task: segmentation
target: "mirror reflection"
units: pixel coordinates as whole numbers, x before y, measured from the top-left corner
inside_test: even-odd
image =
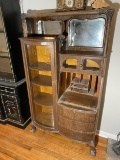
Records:
[[[28,18],[26,24],[27,22],[27,28],[28,34],[37,34],[52,35],[60,35],[62,33],[61,22],[62,21],[44,21],[35,19],[35,20],[31,18]]]
[[[88,20],[89,19],[81,20],[73,19],[69,21],[68,38],[68,45],[71,46],[80,46],[97,47],[102,47],[103,45],[103,41],[105,26],[105,19],[101,18],[96,19]]]

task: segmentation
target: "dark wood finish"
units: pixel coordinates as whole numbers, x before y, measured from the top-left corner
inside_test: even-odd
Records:
[[[109,8],[94,10],[89,6],[86,10],[66,12],[58,12],[55,10],[46,10],[40,11],[32,10],[28,10],[27,14],[22,15],[24,35],[25,38],[21,38],[21,44],[23,53],[24,65],[26,73],[27,80],[27,84],[29,95],[29,100],[31,105],[32,121],[32,125],[42,129],[53,130],[51,131],[57,132],[76,141],[85,143],[89,145],[91,149],[90,150],[91,155],[95,155],[96,152],[95,147],[95,138],[97,129],[97,125],[103,89],[104,76],[106,75],[106,70],[108,42],[110,27],[111,22],[114,11],[113,9]],[[32,23],[33,19],[35,22],[42,21],[61,21],[61,33],[58,37],[59,44],[58,51],[56,46],[58,46],[57,41],[53,44],[55,49],[52,53],[53,57],[51,59],[51,67],[52,77],[51,81],[53,90],[52,94],[53,98],[53,113],[51,117],[54,127],[51,123],[51,127],[47,128],[45,125],[41,125],[41,122],[35,122],[35,109],[40,112],[42,115],[43,111],[49,113],[48,108],[43,109],[42,107],[39,108],[37,107],[34,109],[33,102],[33,92],[35,92],[35,87],[31,93],[31,78],[29,75],[29,68],[29,61],[33,64],[39,61],[34,58],[30,58],[30,56],[35,57],[32,53],[32,49],[28,54],[26,51],[26,44],[29,45],[30,43],[35,46],[45,44],[47,49],[47,43],[52,41],[52,37],[47,37],[47,35],[38,33],[36,35],[34,31],[36,27],[41,27],[39,26],[34,26],[31,24],[31,33],[27,25],[28,21],[30,26],[30,20]],[[69,30],[70,27],[69,22],[73,19],[85,21],[86,19],[90,20],[101,19],[105,22],[104,23],[103,37],[101,38],[102,42],[98,47],[93,45],[89,46],[76,45],[69,45],[69,39],[70,35]],[[39,98],[43,105],[44,98],[42,98],[42,96]],[[36,56],[39,53],[33,49]],[[39,73],[33,74],[33,78]],[[91,34],[95,35],[93,29]],[[37,36],[43,37],[40,40]],[[44,53],[40,52],[41,56]],[[82,41],[81,37],[78,39]],[[36,96],[38,92],[40,91],[36,91]],[[30,38],[31,35],[34,38]],[[43,80],[44,84],[46,82]],[[43,121],[47,119],[45,118]],[[40,117],[43,118],[43,116]]]
[[[57,81],[56,77],[57,73],[56,72],[57,64],[56,59],[57,55],[56,52],[58,52],[59,46],[59,38],[53,37],[40,37],[34,38],[30,37],[28,38],[20,38],[21,42],[23,54],[24,64],[27,82],[27,86],[28,90],[30,107],[31,108],[32,120],[32,130],[34,130],[34,127],[38,127],[38,126],[43,129],[50,130],[55,130],[56,123],[55,123],[54,119],[56,119],[56,109],[53,107],[56,106],[56,100],[57,86],[56,88]],[[34,63],[31,65],[33,58],[34,54],[35,51],[38,57],[34,59]],[[29,46],[34,48],[33,50],[31,47],[30,51],[26,50],[26,45],[30,45]],[[37,46],[40,49],[36,50],[33,46]],[[37,71],[37,77],[36,74],[36,64],[38,65],[37,69],[39,73]],[[33,73],[30,75],[31,69]],[[33,78],[32,75],[32,74],[33,74]]]
[[[36,62],[36,63],[31,65],[30,68],[31,69],[42,71],[51,71],[51,67],[49,63],[48,64],[43,62]]]
[[[19,83],[14,83],[14,86],[12,83],[11,85],[7,83],[8,84],[2,82],[1,84],[0,82],[0,88],[1,106],[2,104],[1,109],[2,113],[2,117],[0,117],[1,120],[0,121],[4,119],[2,118],[5,117],[5,119],[6,123],[10,123],[19,127],[24,128],[30,121],[30,111],[29,107],[27,91],[25,79]]]
[[[86,95],[74,92],[69,91],[65,91],[63,95],[61,97],[58,102],[61,103],[72,105],[74,106],[75,104],[79,109],[79,106],[85,108],[93,109],[93,110],[97,109],[98,99],[97,97]]]

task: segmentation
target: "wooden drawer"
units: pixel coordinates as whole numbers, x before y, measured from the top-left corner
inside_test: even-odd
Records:
[[[95,130],[95,123],[86,123],[80,122],[73,120],[68,119],[61,116],[58,116],[58,122],[59,126],[62,126],[68,129],[73,130],[79,132],[94,132]]]
[[[95,133],[87,133],[85,132],[81,133],[81,132],[68,129],[63,126],[60,126],[59,124],[58,129],[60,133],[61,134],[67,137],[71,138],[75,140],[86,142],[88,142],[93,141]]]
[[[60,115],[68,119],[72,119],[71,120],[73,119],[77,121],[89,123],[94,123],[96,120],[96,112],[92,111],[88,111],[80,110],[68,107],[65,107],[65,105],[63,106],[59,105],[58,108],[58,115]]]
[[[9,87],[4,86],[0,85],[0,93],[5,93],[3,94],[9,93],[11,93],[15,94],[16,90],[15,92],[15,88]]]

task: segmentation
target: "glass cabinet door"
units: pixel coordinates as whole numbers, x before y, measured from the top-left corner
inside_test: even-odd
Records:
[[[33,114],[34,120],[35,122],[44,127],[44,126],[49,128],[54,128],[53,108],[53,95],[52,76],[51,65],[54,60],[52,57],[54,53],[51,53],[54,51],[53,44],[54,43],[48,42],[39,42],[41,43],[37,43],[25,44],[25,50],[27,58],[28,67],[30,83],[32,99]]]

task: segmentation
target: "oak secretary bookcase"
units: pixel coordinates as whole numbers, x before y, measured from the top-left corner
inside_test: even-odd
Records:
[[[114,11],[113,9],[109,8],[94,10],[88,7],[86,10],[65,12],[58,12],[55,10],[44,10],[42,11],[28,10],[27,14],[22,15],[24,35],[24,38],[21,38],[21,44],[27,83],[27,87],[28,91],[32,117],[32,132],[35,132],[36,127],[45,130],[53,131],[77,141],[87,143],[91,148],[91,155],[95,155],[95,138],[100,107],[101,107],[101,101],[103,89],[103,83],[106,70],[108,43],[109,34],[111,21]]]

